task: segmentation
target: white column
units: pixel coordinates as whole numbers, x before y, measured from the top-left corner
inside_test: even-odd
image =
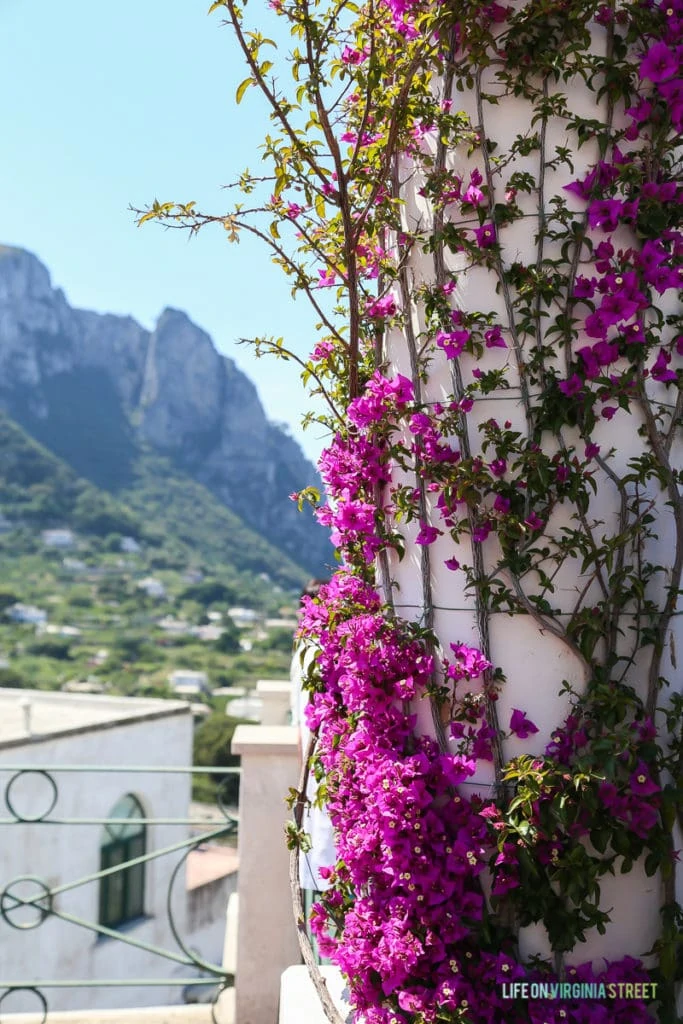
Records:
[[[262,702],[261,725],[266,726],[281,726],[290,724],[290,713],[292,685],[290,679],[258,679],[256,687],[256,693]]]
[[[291,726],[241,725],[235,730],[231,752],[240,755],[242,771],[240,798],[239,854],[240,858],[236,972],[236,1020],[241,1024],[276,1024],[281,974],[287,967],[301,961],[291,902],[289,882],[289,853],[285,845],[284,824],[291,816],[284,802],[290,787],[296,786],[299,772],[298,730]]]

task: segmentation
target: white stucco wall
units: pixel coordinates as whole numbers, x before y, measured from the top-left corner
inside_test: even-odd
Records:
[[[490,644],[492,660],[507,676],[496,708],[504,729],[514,707],[525,709],[540,731],[524,741],[513,737],[503,742],[505,761],[523,752],[540,754],[568,711],[568,697],[558,694],[565,679],[581,690],[585,675],[578,659],[562,642],[544,631],[528,616],[490,615]],[[613,907],[612,922],[603,938],[594,931],[567,959],[581,961],[644,955],[659,934],[660,877],[647,878],[638,865],[628,876],[606,877],[601,884],[604,908]],[[473,565],[469,537],[456,546],[446,532],[429,549],[437,634],[446,653],[451,642],[479,643],[474,596],[465,590],[465,573],[451,571],[443,565],[445,558],[456,557],[461,563]],[[465,384],[472,380],[472,370],[507,366],[510,388],[479,398],[468,418],[472,454],[481,452],[478,425],[493,417],[525,432],[524,412],[512,348],[487,350],[480,361],[465,354],[459,360]],[[494,311],[504,329],[508,324],[502,294],[496,294],[496,274],[483,268],[466,269],[467,255],[445,253],[447,269],[458,276],[451,306],[468,311]],[[421,572],[422,549],[414,543],[420,524],[398,525],[407,540],[404,560],[390,555],[390,578],[397,586],[392,595],[399,615],[420,621],[425,608]],[[577,211],[585,212],[586,203],[561,190],[563,185],[583,177],[600,156],[595,140],[578,149],[561,121],[549,121],[546,152],[552,153],[556,144],[573,149],[574,173],[566,166],[546,174],[545,197],[562,194]],[[633,409],[630,415],[620,411],[611,422],[602,421],[593,436],[605,455],[613,449],[611,464],[619,474],[625,473],[629,458],[643,450],[640,413]],[[532,111],[525,100],[504,98],[498,106],[485,104],[485,135],[497,141],[496,155],[505,154],[515,136],[530,127]],[[536,262],[537,197],[517,196],[521,206],[530,216],[499,231],[504,265]],[[425,177],[406,159],[401,169],[404,228],[428,235],[432,211],[419,193]],[[657,514],[656,536],[648,543],[645,558],[666,566],[673,558],[673,518],[664,493],[651,486],[648,492]],[[615,487],[596,466],[597,494],[591,500],[588,518],[606,524],[597,535],[615,533],[620,501]],[[451,368],[442,351],[435,348],[421,396],[425,402],[443,401],[453,394]],[[584,583],[578,562],[567,561],[558,577],[557,602],[568,615]],[[391,328],[385,344],[390,372],[412,377],[410,353],[403,329]],[[593,118],[606,115],[596,108],[596,97],[579,80],[556,86],[567,94],[571,110]],[[661,673],[680,687],[681,675],[672,664],[671,651],[683,649],[683,616],[673,618]],[[415,245],[408,256],[410,277],[416,287],[436,281],[433,260]],[[446,164],[467,182],[471,169],[483,167],[480,151],[468,157],[464,149],[450,153]],[[545,931],[541,926],[523,930],[519,940],[523,954],[549,953]],[[453,91],[453,109],[465,109],[477,126],[478,118],[473,90]],[[502,180],[518,169],[538,175],[539,153],[513,160]],[[647,683],[641,659],[625,678],[644,698]],[[476,777],[485,793],[493,777],[493,765],[482,761]],[[420,728],[433,732],[429,705],[425,699],[417,708]],[[490,567],[498,556],[494,535],[484,543],[484,561]],[[568,512],[560,506],[549,525],[555,532],[568,523]],[[472,218],[461,219],[457,203],[447,207],[446,220],[472,225]],[[675,466],[683,466],[683,444],[678,439],[671,454]],[[409,311],[416,335],[425,329],[420,311]],[[604,53],[605,33],[598,26],[594,34],[594,47]],[[483,91],[500,93],[500,87],[485,73]],[[567,429],[565,439],[582,453],[584,444]],[[445,528],[432,504],[427,519],[434,526]],[[434,155],[437,146],[427,138],[424,145]],[[555,255],[551,243],[546,243],[546,255]],[[399,288],[394,288],[397,304],[401,306]]]

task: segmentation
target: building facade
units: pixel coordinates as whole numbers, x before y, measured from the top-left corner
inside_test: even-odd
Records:
[[[77,1010],[182,1003],[186,987],[202,973],[198,967],[181,963],[185,956],[174,937],[173,927],[185,946],[204,960],[220,965],[228,888],[236,882],[234,857],[219,876],[178,862],[204,856],[189,849],[196,831],[189,824],[193,719],[186,702],[135,699],[6,689],[0,693],[0,777],[7,807],[0,821],[0,897],[5,912],[0,924],[0,993],[9,985],[35,985],[44,995],[51,1010]],[[34,993],[14,993],[7,997],[5,1009],[31,1011],[37,1007]],[[42,981],[84,982],[88,987],[41,987]],[[147,857],[123,871],[118,864]],[[167,765],[181,770],[176,773],[154,771]],[[205,886],[210,885],[214,897],[207,904]],[[76,766],[92,766],[91,770],[65,771]]]

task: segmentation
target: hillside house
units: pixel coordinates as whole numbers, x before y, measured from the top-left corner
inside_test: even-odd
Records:
[[[150,597],[157,599],[163,599],[167,596],[164,584],[159,580],[153,577],[147,577],[137,582],[137,587],[142,590]]]
[[[140,553],[141,549],[140,544],[132,537],[126,536],[121,539],[120,546],[120,550],[125,553],[134,554]]]
[[[168,682],[170,687],[176,694],[184,696],[196,696],[210,692],[208,676],[206,672],[186,669],[177,669],[170,673],[168,677]]]
[[[57,528],[55,529],[49,529],[41,531],[41,538],[45,546],[56,548],[69,548],[74,546],[76,539],[73,531],[67,528]]]
[[[8,608],[5,614],[11,621],[19,623],[25,623],[37,625],[42,625],[47,622],[48,614],[46,611],[35,606],[25,604],[18,602]]]
[[[184,997],[183,977],[192,985],[197,973],[146,949],[127,944],[125,938],[173,952],[178,952],[166,904],[175,869],[179,871],[172,889],[173,921],[185,943],[210,963],[221,964],[227,900],[236,883],[236,856],[232,850],[212,855],[199,847],[199,833],[190,823],[192,715],[186,702],[7,689],[0,691],[0,786],[9,800],[0,825],[0,890],[30,896],[29,885],[58,890],[38,926],[19,930],[11,925],[32,915],[31,908],[17,909],[8,903],[8,914],[0,922],[0,958],[4,983],[30,977],[85,982],[88,987],[50,989],[48,995],[50,1012],[181,1003]],[[34,1009],[31,993],[15,993],[12,1010]],[[149,854],[150,859],[96,878],[97,873]],[[125,985],[92,987],[100,979],[121,979]],[[42,820],[86,820],[76,825],[45,824]],[[29,764],[36,767],[19,773],[13,766]],[[71,770],[69,766],[90,766],[94,769]],[[188,849],[186,865],[178,864]],[[87,925],[77,927],[69,916]]]
[[[228,609],[227,613],[238,628],[247,628],[254,625],[260,618],[259,613],[254,609],[242,607],[233,607]]]

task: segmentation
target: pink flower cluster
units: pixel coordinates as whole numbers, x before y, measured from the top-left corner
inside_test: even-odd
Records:
[[[479,759],[492,760],[496,735],[485,716],[489,662],[479,650],[454,642],[451,656],[439,666],[415,628],[388,613],[370,582],[370,564],[387,541],[385,520],[392,510],[375,498],[391,481],[391,459],[416,469],[441,518],[436,528],[416,504],[421,490],[395,486],[392,495],[420,525],[415,543],[426,547],[470,517],[472,540],[483,543],[493,530],[526,537],[544,528],[548,510],[523,501],[526,483],[520,478],[529,450],[496,444],[497,423],[485,425],[493,450],[470,459],[466,468],[477,505],[457,483],[461,455],[448,441],[457,418],[472,407],[471,396],[447,407],[416,404],[412,383],[404,377],[387,378],[377,370],[347,409],[348,431],[338,434],[319,462],[330,500],[317,513],[348,565],[304,609],[299,635],[318,649],[306,721],[318,734],[317,768],[325,777],[326,803],[337,838],[338,862],[326,869],[330,886],[313,909],[312,926],[321,949],[348,977],[352,1004],[366,1024],[434,1024],[441,1020],[520,1024],[644,1024],[652,1018],[639,1002],[537,1001],[521,1005],[502,998],[502,982],[514,980],[554,980],[549,965],[527,970],[517,959],[511,934],[491,924],[482,874],[488,871],[493,896],[514,899],[521,882],[522,845],[550,875],[574,841],[590,835],[594,816],[613,823],[629,843],[645,840],[659,822],[660,790],[648,752],[651,723],[634,721],[616,770],[590,776],[585,789],[598,808],[579,812],[567,827],[547,827],[558,786],[541,788],[527,819],[534,842],[508,839],[505,809],[476,795],[464,796]],[[653,217],[681,200],[679,186],[659,170],[650,174],[644,158],[654,115],[680,131],[683,103],[677,78],[683,31],[683,0],[670,0],[665,12],[668,38],[645,40],[638,76],[640,91],[621,144],[566,190],[585,205],[593,265],[576,278],[572,298],[586,342],[574,351],[572,369],[558,387],[568,397],[581,397],[594,390],[608,420],[634,387],[640,370],[664,385],[679,379],[672,359],[683,352],[683,339],[659,341],[646,316],[658,297],[681,285],[682,234],[674,228],[647,234]],[[496,255],[501,223],[479,172],[473,171],[468,183],[451,173],[434,200],[442,205],[457,202],[480,226],[463,228],[461,246],[488,265]],[[507,345],[491,314],[467,319],[444,301],[430,335],[447,358]],[[571,714],[532,769],[564,784],[599,737],[579,714]],[[433,691],[437,678],[452,691],[474,684],[457,702],[449,733],[457,753],[443,751],[431,737],[417,733],[411,703]],[[649,981],[639,962],[628,958],[595,974],[589,965],[569,967],[569,981]],[[394,29],[409,40],[417,36],[422,0],[384,0]],[[586,465],[556,457],[549,466],[548,501],[561,500]],[[370,333],[398,312],[396,297],[387,293],[367,300],[363,312]],[[376,277],[387,252],[375,245],[357,249],[364,277]],[[520,741],[540,731],[524,710],[513,708],[508,729]],[[501,23],[510,9],[492,2],[481,6],[482,21]],[[366,50],[346,48],[342,59],[350,69],[366,62]],[[427,118],[411,131],[416,146],[438,126]],[[635,238],[631,248],[619,248],[624,227]],[[323,271],[320,286],[336,284],[334,273]],[[598,445],[587,443],[586,461],[598,455]],[[449,280],[441,297],[451,295],[455,283]],[[613,17],[607,4],[598,21]]]
[[[317,510],[316,515],[321,524],[330,528],[332,541],[339,549],[360,554],[366,563],[371,562],[382,546],[378,510],[367,498],[375,485],[390,482],[386,438],[372,429],[382,423],[393,422],[413,398],[413,387],[408,379],[400,375],[390,379],[376,372],[367,383],[364,393],[350,403],[347,413],[352,428],[347,435],[338,434],[320,458],[319,467],[331,502]]]
[[[679,75],[683,49],[683,18],[675,3],[658,4],[667,19],[667,42],[652,38],[639,66],[639,101],[626,111],[631,120],[624,139],[634,144],[628,151],[614,145],[609,160],[600,160],[585,177],[566,186],[566,190],[588,202],[587,217],[589,227],[599,238],[594,250],[596,276],[577,276],[573,296],[578,306],[587,304],[591,311],[583,319],[583,329],[590,343],[577,348],[575,370],[567,379],[559,382],[559,389],[568,397],[583,397],[590,382],[599,380],[597,398],[603,403],[602,418],[612,419],[618,407],[606,404],[615,399],[627,398],[635,385],[635,370],[652,352],[655,357],[643,374],[667,385],[678,380],[678,372],[671,367],[673,351],[678,354],[677,338],[663,345],[657,334],[650,332],[645,312],[659,301],[651,295],[662,296],[683,286],[683,233],[672,225],[652,234],[648,224],[660,223],[662,212],[675,210],[683,201],[683,188],[660,170],[652,174],[642,153],[646,153],[655,121],[658,134],[668,129],[673,139],[683,123],[683,81]],[[628,248],[617,248],[616,232],[624,226],[646,239]],[[627,364],[620,372],[609,372],[616,362]]]
[[[415,734],[415,720],[405,705],[428,686],[434,667],[432,658],[403,621],[387,619],[375,589],[347,571],[340,571],[315,599],[306,598],[299,636],[317,647],[317,675],[306,716],[310,728],[319,732],[320,764],[325,773],[327,806],[337,837],[338,862],[325,871],[330,885],[313,909],[311,924],[321,949],[348,977],[352,1004],[367,1024],[403,1024],[417,1020],[430,1024],[459,1013],[478,1024],[562,1021],[567,1024],[600,1024],[607,1021],[605,1003],[565,1000],[516,1003],[504,995],[503,983],[515,980],[556,980],[549,969],[526,970],[514,957],[512,943],[493,948],[484,926],[486,911],[480,876],[493,857],[489,824],[498,812],[476,796],[466,800],[457,789],[474,774],[475,760],[467,755],[442,753],[431,738]],[[570,979],[583,982],[648,981],[639,961],[627,959],[596,974],[587,964],[569,968]],[[516,847],[510,844],[495,859],[494,894],[501,895],[516,885]],[[453,644],[455,676],[472,680],[489,666],[478,651]],[[609,1020],[622,1024],[644,1024],[650,1019],[643,1002],[620,1000],[609,1003]],[[517,710],[511,723],[520,735],[536,727]],[[636,766],[635,783],[647,791],[644,766]]]

